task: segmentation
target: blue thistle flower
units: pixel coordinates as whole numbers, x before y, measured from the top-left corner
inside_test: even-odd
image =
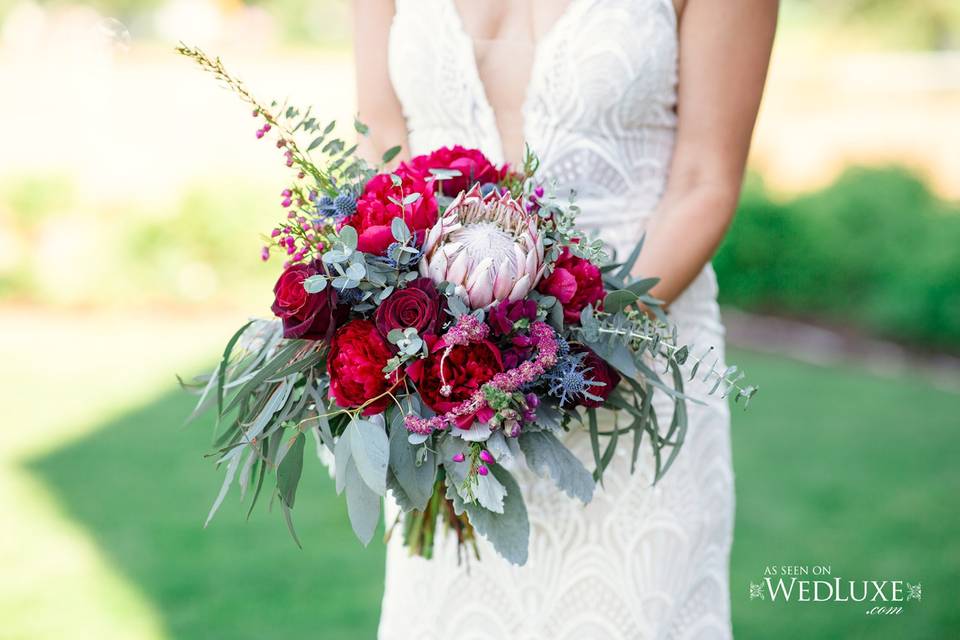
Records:
[[[341,219],[347,218],[355,213],[357,208],[356,200],[352,195],[342,192],[333,200],[332,206],[334,211],[334,217]]]
[[[558,399],[561,406],[571,404],[579,397],[593,399],[597,397],[589,392],[592,387],[601,386],[605,384],[589,378],[587,374],[591,371],[591,367],[585,367],[583,363],[587,353],[569,353],[569,347],[566,348],[567,353],[561,356],[556,365],[543,375],[542,380],[547,386],[547,393]]]
[[[317,200],[316,206],[318,215],[323,216],[330,216],[334,215],[334,200],[330,196],[324,195]]]
[[[357,206],[356,202],[357,198],[350,190],[346,189],[334,197],[327,195],[320,197],[317,201],[317,212],[319,216],[330,217],[339,222],[355,213]]]
[[[364,293],[358,288],[354,287],[354,288],[345,289],[338,291],[338,301],[343,304],[352,305],[359,303]]]
[[[394,242],[389,245],[385,256],[368,256],[367,261],[371,260],[383,264],[392,269],[396,269],[402,267],[408,267],[411,265],[416,265],[423,256],[422,250],[418,249],[416,253],[405,259],[403,263],[399,263],[393,256],[398,255],[397,249],[404,245],[398,242]]]

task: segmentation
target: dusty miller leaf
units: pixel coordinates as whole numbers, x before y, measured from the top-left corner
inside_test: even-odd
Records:
[[[524,565],[528,559],[530,526],[527,512],[519,486],[510,474],[503,467],[496,465],[490,471],[505,488],[507,492],[504,502],[504,512],[500,514],[494,513],[476,503],[464,504],[455,490],[452,497],[448,491],[447,496],[453,500],[457,511],[461,512],[466,509],[470,521],[476,531],[487,539],[498,553],[508,561],[517,565]]]
[[[425,458],[418,467],[416,457],[417,447],[408,442],[408,433],[403,424],[404,413],[397,411],[392,411],[389,440],[389,461],[388,484],[404,509],[424,509],[432,494],[436,478],[437,456],[433,451],[426,450]],[[399,495],[402,490],[403,498]]]
[[[592,474],[585,468],[581,461],[550,432],[542,431],[526,431],[519,438],[519,444],[528,465],[533,471],[542,477],[550,476],[560,489],[572,497],[577,498],[585,504],[590,502],[593,495],[595,484]]]

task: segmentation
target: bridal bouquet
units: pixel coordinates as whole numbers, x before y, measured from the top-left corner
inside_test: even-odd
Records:
[[[658,301],[648,293],[658,280],[630,278],[639,248],[623,263],[609,262],[599,242],[590,240],[575,227],[576,206],[548,194],[537,181],[535,156],[528,153],[523,167],[495,166],[479,150],[452,147],[415,157],[391,170],[369,166],[309,113],[284,105],[261,106],[217,61],[183,46],[178,50],[211,72],[253,106],[258,139],[273,133],[293,178],[281,195],[284,217],[271,232],[261,258],[279,254],[285,262],[274,289],[273,319],[248,322],[230,339],[214,372],[188,385],[200,394],[197,411],[214,408],[218,419],[216,462],[226,466],[226,477],[207,520],[216,512],[234,481],[254,505],[268,476],[293,537],[292,515],[309,436],[321,457],[330,460],[338,494],[344,494],[352,529],[367,545],[381,520],[381,501],[389,493],[404,512],[398,526],[411,553],[431,557],[437,525],[455,534],[462,551],[475,546],[475,534],[486,537],[498,553],[517,565],[527,560],[529,524],[520,488],[510,471],[524,465],[572,497],[587,504],[618,446],[628,446],[634,466],[643,446],[651,447],[656,479],[667,471],[680,449],[686,429],[685,362],[692,378],[701,362],[676,340]],[[596,467],[591,472],[563,444],[562,433],[574,427],[588,430]],[[742,373],[710,367],[705,376],[715,378],[714,389],[748,401],[756,388],[739,386]],[[670,425],[660,426],[651,401],[658,392],[672,398]],[[602,428],[597,413],[610,409],[620,418]],[[399,153],[398,146],[383,156],[385,166]]]

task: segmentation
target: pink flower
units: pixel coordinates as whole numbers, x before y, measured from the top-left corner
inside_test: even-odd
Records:
[[[390,245],[395,241],[391,228],[392,219],[402,218],[411,232],[416,236],[418,245],[422,241],[426,231],[437,222],[438,206],[430,184],[426,182],[419,173],[399,169],[393,174],[401,177],[401,186],[394,186],[390,174],[378,174],[369,181],[357,203],[357,211],[343,222],[344,226],[348,225],[354,227],[358,233],[358,248],[361,252],[377,255],[385,255]],[[414,193],[419,194],[419,199],[402,207],[399,202]]]
[[[430,175],[430,169],[458,170],[461,176],[439,182],[445,195],[452,197],[470,188],[472,184],[496,183],[506,175],[507,166],[498,169],[480,150],[470,149],[458,145],[453,147],[443,147],[427,155],[417,156],[402,164],[401,168],[415,171],[426,177]]]
[[[586,306],[591,304],[598,308],[605,295],[601,272],[598,267],[587,260],[574,255],[565,247],[555,264],[553,272],[547,277],[542,279],[538,287],[539,292],[556,297],[563,309],[565,323],[579,324],[580,313]]]

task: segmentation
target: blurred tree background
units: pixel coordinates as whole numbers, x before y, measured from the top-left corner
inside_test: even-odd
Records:
[[[201,425],[177,431],[190,399],[172,394],[173,372],[190,374],[210,365],[226,337],[249,315],[265,315],[279,264],[259,262],[259,247],[277,217],[285,171],[280,153],[256,142],[249,111],[171,51],[180,39],[218,54],[263,99],[287,98],[348,123],[354,111],[348,0],[0,0],[0,122],[6,123],[0,149],[0,351],[8,433],[0,442],[0,514],[6,542],[0,549],[0,638],[371,637],[377,622],[382,547],[362,552],[347,532],[346,517],[318,465],[308,470],[314,494],[298,504],[298,523],[308,548],[302,554],[287,540],[277,513],[258,513],[249,525],[235,502],[208,532],[199,528],[220,476],[201,456],[209,435]],[[715,261],[723,304],[770,320],[783,317],[853,336],[876,336],[907,345],[909,353],[960,353],[960,4],[954,0],[786,0],[739,213]],[[731,583],[737,637],[960,638],[960,622],[950,584],[960,572],[960,535],[951,500],[960,490],[955,431],[959,378],[955,365],[942,377],[902,359],[883,369],[839,352],[817,365],[801,364],[806,345],[784,357],[773,338],[763,354],[734,348],[731,355],[763,389],[749,412],[733,418],[739,507]],[[836,574],[858,579],[904,578],[924,582],[924,600],[897,619],[871,619],[853,606],[775,607],[747,600],[747,586],[768,563],[834,564]]]

